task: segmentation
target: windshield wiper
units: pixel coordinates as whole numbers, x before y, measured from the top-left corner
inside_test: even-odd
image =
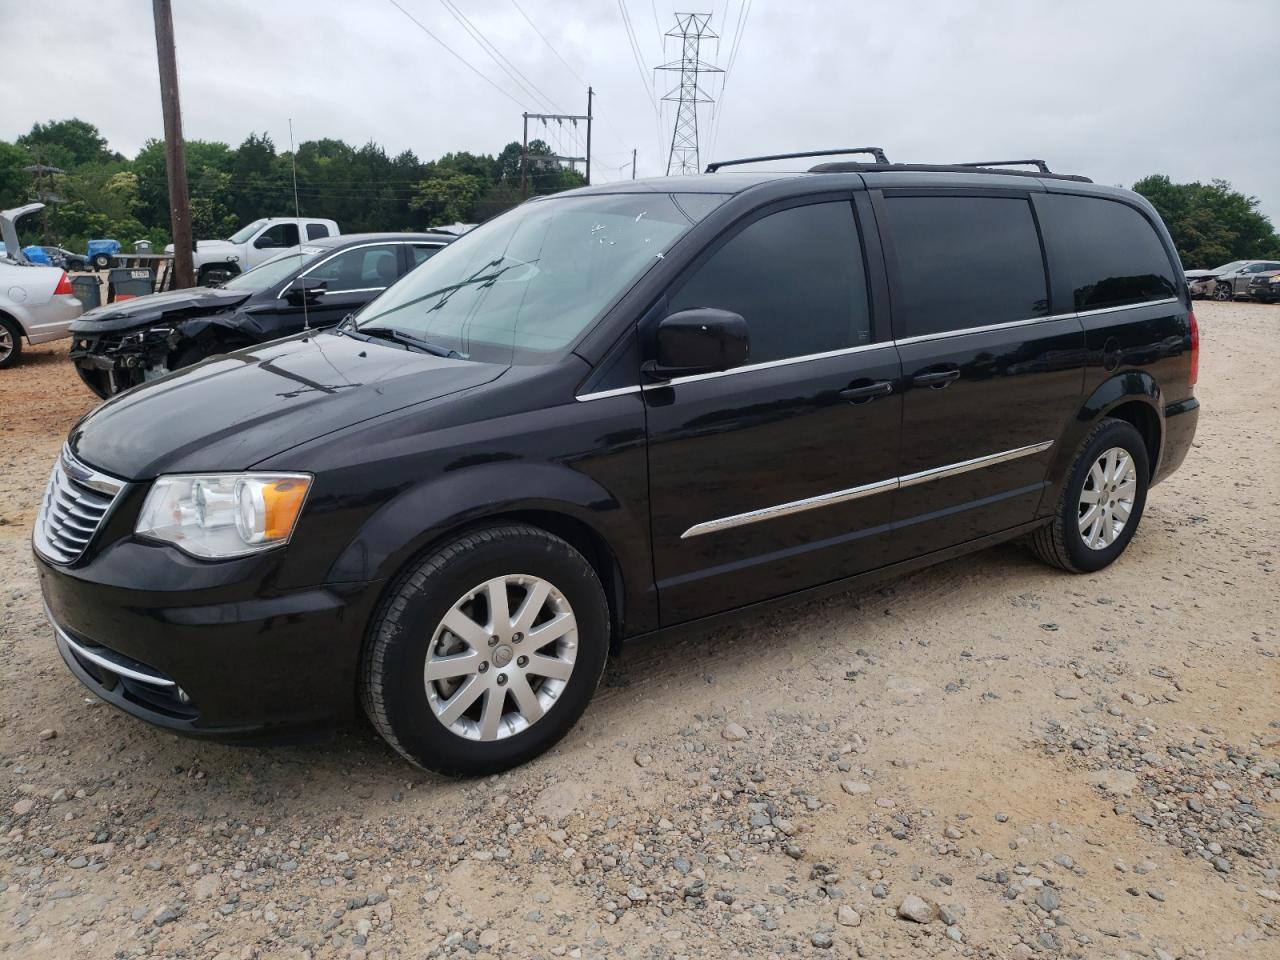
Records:
[[[372,328],[348,329],[340,331],[349,336],[355,336],[359,339],[391,339],[408,347],[440,357],[460,359],[467,358],[456,350],[439,345],[393,328],[385,327],[374,327]]]

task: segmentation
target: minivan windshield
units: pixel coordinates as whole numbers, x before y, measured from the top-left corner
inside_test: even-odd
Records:
[[[228,238],[228,242],[239,244],[246,242],[262,226],[268,221],[264,218],[255,221],[247,225]]]
[[[435,255],[364,308],[355,319],[359,329],[405,335],[469,359],[505,363],[540,363],[557,355],[674,245],[680,236],[725,199],[712,194],[623,193],[553,197],[526,203],[473,230]]]
[[[223,288],[252,294],[261,293],[293,275],[325,252],[325,248],[309,246],[296,250],[292,250],[278,255],[249,270],[230,279],[223,284]]]

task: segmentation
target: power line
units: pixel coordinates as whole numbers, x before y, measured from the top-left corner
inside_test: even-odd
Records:
[[[634,60],[636,64],[643,87],[653,109],[657,113],[657,106],[653,94],[645,80],[645,70],[643,64],[643,57],[638,44],[627,8],[624,0],[617,0],[624,27]]]
[[[526,105],[512,95],[487,76],[442,40],[408,11],[396,0],[387,0],[392,5],[461,63],[501,94],[522,108]]]
[[[523,9],[516,0],[512,0],[513,4],[525,20],[566,68],[583,86],[588,86],[587,81],[580,76],[543,33]]]
[[[723,114],[727,83],[736,61],[742,38],[749,16],[752,0],[742,0],[729,58],[721,86],[720,100],[716,107],[714,112],[709,151],[714,152],[721,120]]]
[[[490,58],[522,89],[541,102],[540,106],[546,109],[559,110],[560,108],[548,97],[513,63],[490,41],[477,26],[449,0],[440,0],[441,4],[473,37]]]

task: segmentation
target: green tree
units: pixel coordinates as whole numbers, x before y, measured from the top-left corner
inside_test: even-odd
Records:
[[[24,203],[30,199],[33,193],[30,175],[23,170],[33,162],[29,152],[20,146],[0,141],[0,209],[7,209]]]
[[[108,149],[107,142],[96,126],[78,119],[35,123],[28,133],[18,138],[17,143],[25,147],[42,162],[67,169],[71,169],[87,163],[112,161],[122,158]]]
[[[1135,183],[1133,189],[1147,198],[1160,214],[1169,230],[1185,268],[1210,268],[1232,260],[1275,257],[1280,256],[1280,239],[1269,219],[1258,211],[1259,200],[1233,190],[1226,180],[1215,179],[1208,185],[1197,182],[1178,184],[1165,175],[1151,175]]]
[[[423,211],[428,216],[428,225],[446,225],[458,222],[467,222],[475,203],[480,197],[485,187],[484,182],[478,177],[466,174],[447,173],[420,181],[410,204],[413,208]]]

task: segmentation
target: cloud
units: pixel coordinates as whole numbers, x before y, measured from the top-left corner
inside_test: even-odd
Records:
[[[704,107],[703,159],[838,146],[883,145],[892,159],[931,162],[1037,156],[1055,168],[1126,186],[1148,173],[1165,173],[1180,181],[1220,177],[1263,200],[1263,210],[1280,226],[1280,73],[1275,62],[1275,4],[1269,0],[1072,0],[917,0],[751,1],[734,70],[727,76],[713,141],[710,109]],[[397,1],[509,95],[500,93],[452,56],[385,0],[224,0],[174,4],[186,136],[238,144],[250,131],[268,131],[279,145],[287,145],[289,117],[299,140],[334,136],[354,143],[377,140],[392,154],[409,148],[425,159],[459,148],[492,153],[521,134],[521,111],[546,109],[488,56],[439,0]],[[454,2],[540,94],[567,112],[583,112],[586,96],[574,72],[596,87],[595,179],[628,177],[631,149],[638,148],[640,176],[664,173],[674,110],[664,103],[660,123],[649,97],[661,97],[676,78],[647,69],[679,52],[654,26],[654,7],[664,30],[674,22],[672,2],[626,2],[646,67],[643,76],[632,57],[617,0],[516,0],[571,66],[572,73],[522,17],[512,0]],[[150,5],[140,0],[100,0],[68,20],[39,5],[2,0],[6,43],[6,90],[0,137],[11,140],[38,121],[77,116],[97,124],[114,148],[129,154],[162,132]],[[702,51],[707,60],[727,65],[741,0],[708,0],[713,27],[726,38]],[[583,131],[535,126],[532,131],[581,152]],[[720,97],[721,80],[708,78],[708,91]]]

